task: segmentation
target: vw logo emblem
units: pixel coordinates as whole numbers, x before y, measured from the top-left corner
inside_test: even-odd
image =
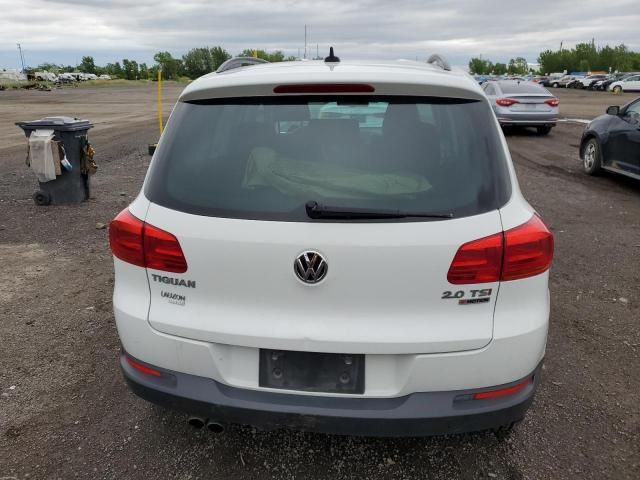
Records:
[[[320,253],[313,251],[307,251],[297,257],[294,263],[294,271],[298,278],[302,281],[309,284],[316,284],[325,278],[328,270],[328,265],[326,261]]]

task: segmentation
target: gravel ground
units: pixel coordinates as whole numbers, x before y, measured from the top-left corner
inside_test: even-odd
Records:
[[[106,89],[72,89],[47,92],[0,92],[0,238],[0,478],[226,478],[232,478],[529,479],[640,479],[640,373],[638,321],[640,317],[640,183],[611,175],[594,178],[581,174],[576,150],[582,126],[561,124],[545,139],[525,131],[506,132],[522,189],[556,234],[557,254],[551,277],[552,321],[542,386],[525,421],[505,440],[486,433],[423,439],[369,439],[283,431],[263,432],[234,425],[220,435],[190,429],[184,415],[165,411],[140,400],[127,390],[118,368],[119,343],[110,306],[113,278],[106,229],[100,229],[137,194],[149,161],[145,146],[157,139],[152,87]],[[97,124],[91,135],[101,170],[94,178],[95,199],[77,207],[36,207],[30,199],[36,182],[24,165],[24,141],[14,121],[62,113],[91,118]],[[610,105],[630,100],[601,93],[558,90],[562,113],[568,118],[592,118]],[[180,88],[171,86],[165,93],[168,111]]]

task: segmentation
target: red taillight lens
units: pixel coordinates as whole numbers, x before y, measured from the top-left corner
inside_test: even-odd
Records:
[[[172,234],[145,223],[144,234],[144,243],[145,263],[147,268],[177,273],[184,273],[187,269],[187,264],[180,245],[176,237]]]
[[[177,238],[169,232],[164,231],[137,218],[125,209],[111,222],[109,229],[110,246],[114,256],[126,262],[137,266],[177,273],[183,273],[187,271],[187,263]]]
[[[499,281],[502,264],[503,242],[503,233],[493,235],[461,245],[451,264],[447,277],[448,281],[453,284],[465,284],[490,283]]]
[[[458,250],[452,262],[446,278],[452,284],[472,284],[514,280],[530,277],[542,273],[550,268],[553,259],[554,245],[553,236],[538,216],[534,215],[528,222],[515,228],[464,244]]]
[[[502,277],[503,281],[515,280],[540,274],[549,269],[552,262],[554,250],[554,240],[553,236],[546,226],[538,216],[534,215],[527,223],[505,232],[505,244]]]
[[[143,267],[145,266],[143,246],[143,236],[144,222],[133,216],[126,208],[116,216],[109,226],[109,240],[111,250],[114,256],[128,263]]]
[[[375,92],[375,88],[373,86],[366,84],[357,84],[335,83],[333,84],[293,84],[276,86],[273,91],[278,94],[302,94],[325,93],[333,94],[334,93],[371,93]]]
[[[533,377],[531,377],[522,382],[512,386],[500,389],[482,392],[474,393],[473,396],[473,400],[490,399],[497,398],[510,395],[517,393],[533,383]]]
[[[554,98],[553,99],[549,99],[544,102],[546,104],[553,107],[557,107],[558,106],[560,102],[558,99]]]
[[[516,104],[521,103],[518,101],[513,99],[507,98],[500,98],[496,100],[496,104],[500,106],[507,107]]]
[[[126,356],[126,362],[130,365],[135,369],[147,375],[158,377],[162,376],[161,372],[140,363],[128,356]]]

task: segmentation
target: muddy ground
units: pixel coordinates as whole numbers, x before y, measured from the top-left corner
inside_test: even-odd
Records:
[[[543,382],[525,422],[507,439],[497,439],[492,433],[424,439],[367,439],[292,432],[261,432],[235,425],[219,436],[187,426],[184,415],[168,412],[140,400],[127,390],[118,368],[119,345],[110,304],[113,278],[106,231],[95,226],[105,224],[137,194],[149,161],[145,146],[157,139],[153,87],[109,89],[72,89],[49,92],[0,92],[0,406],[0,478],[222,478],[249,478],[523,479],[640,479],[640,292],[640,182],[610,175],[594,178],[581,174],[576,148],[583,126],[568,123],[559,125],[548,137],[540,138],[529,132],[508,132],[508,140],[524,194],[556,233],[557,255],[551,276],[552,318]],[[24,165],[24,139],[12,122],[54,114],[69,114],[89,118],[97,124],[91,135],[101,170],[94,178],[95,199],[77,207],[36,207],[31,199],[36,182]],[[620,104],[633,97],[559,89],[563,117],[592,119],[610,104]],[[173,86],[166,90],[167,110],[181,88]]]

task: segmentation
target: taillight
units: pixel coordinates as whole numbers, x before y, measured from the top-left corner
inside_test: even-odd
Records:
[[[503,234],[499,233],[487,237],[464,244],[460,247],[451,264],[447,277],[448,281],[453,284],[467,284],[490,283],[499,281],[502,264],[503,246]]]
[[[178,240],[174,235],[142,221],[131,214],[126,208],[110,223],[109,232],[110,247],[114,256],[126,262],[137,266],[175,273],[183,273],[187,271],[187,264]]]
[[[556,107],[558,106],[560,102],[557,98],[553,98],[553,99],[544,100],[546,101],[544,103],[552,107]]]
[[[335,84],[298,84],[278,85],[272,90],[277,94],[302,94],[325,93],[331,94],[336,93],[372,93],[376,90],[372,85],[366,84],[333,83]]]
[[[126,208],[116,216],[109,225],[109,239],[111,250],[114,256],[128,263],[138,266],[144,267],[145,265],[142,239],[143,235],[144,222],[133,216]]]
[[[535,214],[527,223],[505,232],[505,238],[504,259],[501,279],[504,281],[515,280],[533,276],[542,273],[550,268],[552,262],[554,249],[554,237],[539,217]]]
[[[458,250],[450,266],[446,279],[452,284],[468,284],[489,283],[521,279],[540,274],[549,269],[552,262],[554,247],[553,236],[538,216],[534,215],[527,223],[509,230],[463,244]]]
[[[496,100],[496,104],[500,106],[507,107],[520,103],[519,101],[509,98],[499,98]]]

